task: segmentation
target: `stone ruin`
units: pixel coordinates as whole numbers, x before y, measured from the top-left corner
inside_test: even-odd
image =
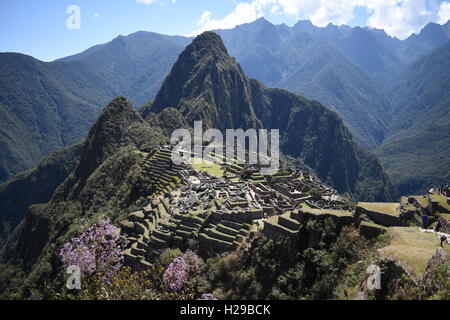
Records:
[[[125,251],[126,264],[137,270],[148,268],[161,249],[176,247],[183,249],[195,245],[201,252],[212,253],[232,250],[249,245],[252,238],[258,231],[270,236],[289,235],[297,233],[301,225],[308,219],[333,217],[352,224],[351,212],[340,209],[346,205],[335,190],[325,185],[312,175],[302,171],[295,170],[284,163],[281,168],[275,175],[268,177],[263,176],[256,165],[247,168],[234,162],[230,164],[223,162],[222,167],[225,176],[216,177],[207,172],[195,169],[188,163],[178,166],[170,164],[170,146],[164,146],[157,150],[148,160],[148,171],[155,179],[155,191],[148,205],[139,211],[129,214],[127,219],[120,223],[121,230],[130,239],[130,247]],[[246,170],[252,174],[242,180],[241,173]],[[224,159],[211,153],[212,160]]]

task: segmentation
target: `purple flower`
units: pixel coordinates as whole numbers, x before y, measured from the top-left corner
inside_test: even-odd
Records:
[[[213,295],[209,293],[206,293],[202,295],[198,300],[217,300]]]
[[[100,219],[98,223],[91,226],[80,235],[73,238],[62,246],[59,254],[65,267],[72,265],[78,266],[83,274],[90,275],[96,273],[100,273],[104,282],[106,282],[121,268],[123,261],[123,251],[127,243],[126,238],[120,235],[120,229],[114,226],[106,219]]]
[[[188,278],[189,272],[189,267],[186,263],[183,257],[178,257],[174,259],[165,272],[163,276],[163,283],[172,291],[180,291],[186,282]]]
[[[189,250],[181,256],[174,259],[169,266],[165,272],[163,276],[163,283],[172,291],[180,291],[188,280],[190,274],[192,274],[198,271],[200,266],[200,262],[198,256],[193,252]]]

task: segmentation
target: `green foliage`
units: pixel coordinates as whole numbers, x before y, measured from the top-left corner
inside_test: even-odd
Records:
[[[9,285],[18,281],[24,283],[16,289],[23,295],[30,294],[29,289],[37,289],[45,297],[61,289],[64,274],[57,256],[60,247],[77,233],[81,225],[98,220],[99,216],[107,215],[116,224],[123,213],[142,206],[151,192],[145,183],[148,178],[143,166],[148,155],[147,151],[166,141],[159,128],[150,128],[125,99],[119,97],[106,107],[86,140],[80,160],[75,170],[56,190],[51,201],[46,204],[32,206],[23,222],[15,231],[5,250],[5,276],[9,267],[17,266],[27,272],[23,274],[18,272],[13,278],[0,283],[0,289],[10,290]],[[70,152],[61,157],[71,156]],[[44,179],[39,177],[37,183]]]
[[[83,139],[94,122],[100,110],[98,105],[89,103],[70,93],[61,84],[45,63],[24,55],[11,53],[1,53],[0,58],[0,117],[2,125],[0,129],[0,181],[5,181],[19,172],[29,169],[45,157],[59,149],[77,142]]]
[[[2,125],[0,129],[0,182],[5,181],[16,174],[33,167],[42,159],[58,149],[83,140],[99,113],[102,106],[119,94],[127,95],[138,106],[144,104],[155,95],[164,77],[189,39],[181,37],[173,37],[144,32],[138,32],[126,37],[119,37],[108,43],[88,52],[54,62],[46,63],[21,54],[9,53],[0,53],[0,121]]]
[[[44,203],[50,200],[55,190],[67,177],[74,169],[83,149],[83,144],[79,143],[63,149],[45,159],[34,169],[23,173],[6,183],[0,185],[0,244],[26,215],[27,209],[30,205],[38,203]]]
[[[349,299],[357,296],[366,276],[366,268],[378,258],[377,249],[381,247],[383,243],[381,239],[377,242],[367,240],[358,236],[354,231],[342,228],[329,220],[322,222],[311,221],[303,227],[299,235],[294,238],[281,238],[274,241],[261,236],[253,244],[250,252],[239,251],[209,259],[207,263],[209,271],[206,276],[216,297],[226,299]]]
[[[402,195],[426,193],[430,187],[437,185],[445,185],[450,180],[448,148],[450,141],[450,94],[448,89],[450,78],[448,71],[450,67],[450,45],[448,41],[445,45],[433,51],[412,64],[401,74],[392,90],[392,95],[394,111],[394,120],[391,125],[392,134],[376,152],[388,172],[395,182]]]

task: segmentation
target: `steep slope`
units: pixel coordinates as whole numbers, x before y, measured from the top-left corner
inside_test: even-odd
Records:
[[[375,157],[363,151],[353,141],[351,135],[338,116],[320,104],[280,89],[268,89],[260,82],[248,79],[234,59],[230,57],[219,36],[211,32],[206,32],[195,39],[181,54],[164,83],[153,104],[143,111],[143,115],[147,117],[150,112],[157,113],[167,107],[177,108],[186,119],[188,124],[193,125],[194,120],[203,120],[207,126],[223,130],[229,128],[264,128],[280,129],[283,152],[301,159],[318,174],[320,179],[336,187],[339,192],[346,192],[358,198],[377,200],[391,199],[395,197],[395,190]],[[364,183],[369,176],[372,181],[373,189]]]
[[[17,54],[7,54],[0,54],[0,121],[2,125],[0,129],[0,181],[4,181],[19,172],[30,168],[43,158],[56,150],[79,141],[85,136],[99,112],[99,108],[66,90],[48,68],[48,65],[28,56]]]
[[[273,25],[265,19],[259,19],[253,23],[241,25],[232,30],[221,30],[216,32],[222,37],[231,55],[236,57],[244,70],[249,76],[261,80],[269,86],[283,88],[321,102],[329,108],[337,112],[343,119],[354,135],[357,141],[366,147],[373,149],[380,144],[383,139],[387,124],[389,105],[381,87],[372,79],[369,73],[356,64],[331,41],[334,37],[325,37],[325,31],[332,32],[332,28],[318,28],[309,23],[299,23],[293,28]]]
[[[20,297],[31,288],[37,288],[45,295],[59,289],[64,273],[57,255],[59,247],[77,232],[84,223],[95,220],[103,214],[116,223],[123,220],[127,213],[143,206],[155,191],[152,181],[153,174],[145,169],[155,147],[167,142],[171,129],[192,125],[192,121],[202,119],[209,125],[224,128],[223,118],[225,109],[231,113],[227,125],[253,127],[281,128],[283,151],[295,157],[299,157],[326,181],[337,186],[341,191],[366,200],[391,200],[396,192],[374,156],[358,147],[338,116],[317,103],[280,89],[269,89],[256,80],[248,79],[234,60],[228,56],[221,39],[213,33],[205,33],[197,38],[181,55],[154,102],[141,110],[147,119],[147,123],[124,97],[116,98],[105,107],[86,138],[79,162],[74,170],[56,190],[48,203],[29,206],[25,218],[8,239],[3,254],[0,269],[0,297]],[[207,109],[203,110],[195,101],[207,103]],[[243,98],[233,101],[237,94],[233,90],[238,91]]]
[[[139,106],[154,97],[164,77],[189,39],[182,37],[172,37],[146,32],[138,32],[125,37],[121,36],[106,44],[94,47],[80,54],[53,62],[45,63],[22,54],[0,53],[0,121],[3,125],[0,129],[0,182],[5,181],[18,173],[34,166],[42,159],[56,150],[79,141],[85,137],[90,127],[94,122],[102,106],[117,95],[126,95]]]
[[[110,42],[95,46],[79,54],[48,63],[43,62],[18,54],[0,54],[0,83],[0,119],[3,125],[0,134],[0,181],[4,181],[21,171],[31,168],[43,158],[59,148],[69,145],[84,138],[102,106],[116,96],[125,94],[135,105],[140,106],[156,95],[163,80],[181,51],[192,39],[184,37],[161,35],[149,32],[138,32],[125,36],[120,36]],[[376,148],[384,138],[391,107],[384,90],[390,87],[390,82],[404,62],[429,52],[449,37],[449,23],[443,26],[430,24],[418,35],[414,35],[405,41],[388,37],[383,31],[330,25],[324,28],[315,27],[309,21],[301,21],[293,27],[273,25],[262,18],[252,23],[239,26],[232,30],[218,30],[232,56],[236,57],[248,75],[262,81],[272,87],[280,87],[319,101],[339,114],[351,131],[357,142],[370,149]],[[34,115],[41,114],[42,118]]]
[[[81,54],[58,60],[50,64],[52,70],[58,77],[62,83],[72,91],[91,102],[103,105],[116,96],[121,95],[127,96],[136,106],[140,106],[154,97],[158,90],[162,81],[173,64],[181,50],[190,42],[189,38],[163,35],[150,32],[137,32],[126,36],[120,36],[108,43],[89,49]]]
[[[11,231],[16,227],[25,216],[27,212],[27,208],[31,205],[39,203],[45,203],[50,200],[55,190],[67,177],[74,169],[80,157],[83,147],[82,142],[63,149],[45,159],[35,168],[21,174],[4,184],[0,185],[0,242],[8,236]]]
[[[313,36],[325,39],[337,48],[354,63],[370,74],[377,76],[384,75],[388,72],[401,66],[400,59],[396,56],[395,47],[391,47],[392,43],[380,43],[379,37],[375,37],[370,31],[365,28],[357,27],[352,28],[344,25],[338,26],[331,24],[324,28],[315,27],[305,22],[297,24],[293,29],[297,32],[306,32]]]
[[[56,248],[73,234],[85,222],[104,214],[114,221],[124,214],[124,209],[130,210],[144,204],[147,198],[152,192],[145,169],[146,158],[155,147],[167,141],[160,128],[149,126],[125,98],[119,97],[106,106],[90,132],[84,144],[79,163],[71,174],[56,190],[50,202],[31,206],[28,210],[25,218],[9,238],[2,256],[3,263],[0,268],[0,292],[2,297],[9,297],[15,292],[22,294],[25,287],[39,287],[45,283],[52,283],[58,275],[62,275]],[[17,282],[16,286],[11,284]]]
[[[450,85],[450,41],[448,43],[410,65],[397,81],[397,85],[392,88],[392,99],[395,110],[390,128],[389,136],[380,148],[376,152],[392,177],[401,193],[413,193],[422,192],[434,185],[445,184],[449,182],[450,163],[448,155],[448,145],[450,145],[450,93],[448,89]]]
[[[435,23],[430,23],[425,26],[418,34],[413,34],[404,41],[403,40],[402,45],[399,49],[399,56],[407,63],[411,63],[423,56],[426,55],[435,49],[443,45],[450,40],[450,22],[448,22],[444,25],[440,25]]]
[[[252,128],[260,128],[261,124],[256,117],[250,102],[250,94],[248,80],[237,62],[228,55],[227,50],[219,37],[213,33],[206,33],[199,37],[183,51],[164,82],[151,107],[151,112],[158,113],[166,107],[176,107],[190,124],[199,119],[205,120],[205,126],[221,129],[241,128],[245,129]]]

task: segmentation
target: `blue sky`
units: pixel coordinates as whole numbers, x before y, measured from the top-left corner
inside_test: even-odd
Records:
[[[205,30],[228,28],[244,23],[253,21],[263,16],[274,24],[285,23],[291,26],[300,19],[310,19],[316,26],[324,26],[329,23],[377,27],[385,30],[390,35],[405,38],[413,32],[417,32],[429,22],[445,23],[450,18],[450,1],[444,0],[220,0],[76,0],[0,0],[0,52],[8,51],[25,53],[45,61],[49,61],[82,51],[94,45],[107,42],[119,35],[125,35],[141,30],[151,31],[165,34],[194,35]],[[80,29],[68,30],[66,22],[70,15],[66,11],[71,4],[79,7],[81,20]]]

